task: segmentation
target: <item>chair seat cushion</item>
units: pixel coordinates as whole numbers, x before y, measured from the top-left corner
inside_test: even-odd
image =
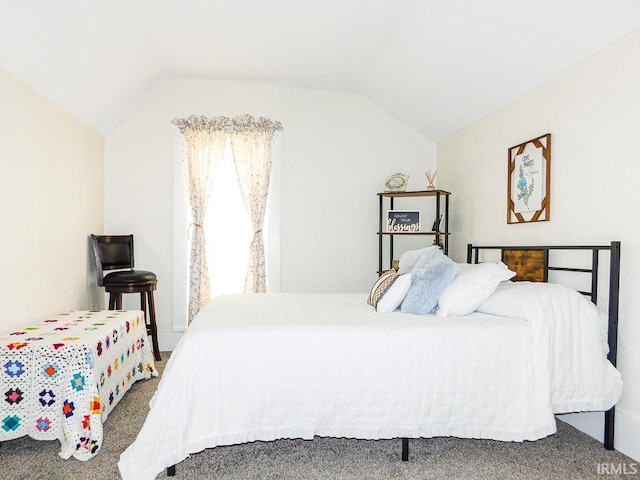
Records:
[[[105,286],[124,285],[147,284],[152,284],[157,282],[156,275],[152,272],[140,270],[128,270],[126,271],[119,271],[110,273],[105,276],[103,282]]]

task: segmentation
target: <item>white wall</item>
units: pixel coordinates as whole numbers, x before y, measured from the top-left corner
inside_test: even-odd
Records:
[[[88,234],[103,231],[103,138],[0,67],[0,224],[2,228],[2,254],[0,258],[0,304],[3,310],[0,332],[7,332],[65,311],[98,307],[100,301],[88,249]]]
[[[637,218],[640,165],[638,157],[638,141],[640,133],[640,54],[640,30],[570,69],[522,98],[438,143],[439,176],[453,192],[452,205],[453,256],[464,260],[466,243],[489,244],[607,244],[612,240],[620,240],[622,244],[621,291],[618,362],[625,384],[623,395],[618,405],[618,433],[615,447],[640,460],[640,323],[637,316],[640,311],[640,241]],[[531,224],[506,225],[507,148],[546,133],[552,133],[551,221]]]
[[[177,133],[170,120],[195,114],[209,116],[247,114],[268,117],[282,122],[282,174],[281,291],[298,292],[366,292],[377,277],[377,192],[382,191],[385,175],[399,171],[410,174],[409,189],[423,189],[426,185],[423,170],[435,168],[435,144],[363,97],[350,93],[211,81],[177,80],[163,83],[148,100],[105,139],[105,233],[134,233],[136,240],[136,266],[154,271],[160,280],[156,294],[159,329],[165,333],[172,329],[173,278],[180,273],[173,270],[173,196]],[[124,298],[133,307],[138,303],[138,298]],[[223,265],[217,274],[223,274],[228,265]],[[182,235],[186,243],[187,231]]]

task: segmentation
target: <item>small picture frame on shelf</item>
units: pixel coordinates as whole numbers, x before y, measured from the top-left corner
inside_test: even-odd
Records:
[[[434,219],[434,220],[431,231],[435,232],[439,232],[442,219],[442,214],[440,214],[440,216]]]
[[[387,232],[400,233],[420,232],[420,210],[387,210]]]
[[[385,181],[384,188],[384,192],[406,192],[407,184],[409,176],[398,172],[388,176]]]

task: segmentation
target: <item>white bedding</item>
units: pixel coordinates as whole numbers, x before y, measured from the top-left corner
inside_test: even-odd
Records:
[[[516,441],[538,439],[556,432],[554,412],[609,409],[621,393],[620,374],[607,362],[602,340],[603,318],[590,302],[555,288],[538,302],[540,307],[523,308],[516,287],[500,288],[481,308],[486,312],[460,317],[415,316],[401,313],[377,314],[366,302],[366,294],[259,294],[222,296],[210,301],[190,326],[170,358],[154,398],[147,419],[135,442],[122,454],[118,466],[124,480],[153,479],[162,470],[205,448],[253,441],[322,436],[379,439],[384,438],[450,436]],[[579,313],[581,326],[576,329],[573,321],[564,321],[565,312]],[[523,285],[525,293],[534,287]]]
[[[479,307],[477,311],[498,315],[505,315],[526,320],[537,343],[531,345],[537,353],[537,367],[542,373],[549,372],[553,413],[608,410],[621,396],[622,384],[620,373],[605,359],[608,352],[607,335],[607,316],[578,292],[560,284],[523,282],[502,282],[494,293]]]

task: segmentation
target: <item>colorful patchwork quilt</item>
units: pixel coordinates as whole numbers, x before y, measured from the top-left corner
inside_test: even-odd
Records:
[[[103,423],[125,393],[138,380],[157,376],[153,360],[153,353],[148,339],[142,311],[76,311],[53,317],[10,334],[0,335],[0,442],[26,436],[41,440],[59,440],[61,444],[60,456],[66,459],[72,456],[80,460],[88,460],[99,453],[103,437]]]

